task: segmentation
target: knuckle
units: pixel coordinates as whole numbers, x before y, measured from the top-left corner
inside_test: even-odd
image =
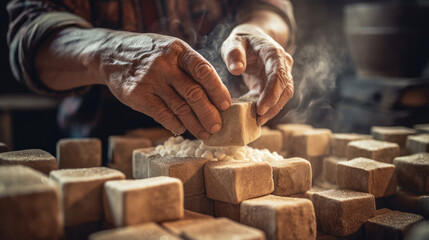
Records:
[[[180,117],[183,116],[187,115],[187,114],[191,113],[192,110],[191,109],[186,103],[183,103],[183,104],[179,106],[173,110],[174,114]]]
[[[169,109],[163,109],[159,111],[158,111],[155,115],[154,119],[159,122],[163,124],[168,123],[172,121],[174,116],[167,110]]]
[[[212,75],[214,71],[212,67],[207,63],[203,62],[201,62],[197,64],[194,69],[194,75],[198,77],[198,78],[203,80],[208,78]]]
[[[203,101],[205,96],[205,92],[200,88],[196,86],[192,87],[189,87],[185,93],[184,96],[187,101],[191,104],[194,104],[199,103]]]

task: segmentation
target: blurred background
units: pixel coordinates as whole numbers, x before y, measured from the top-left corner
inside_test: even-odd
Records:
[[[353,132],[368,133],[372,125],[393,125],[412,126],[416,124],[429,122],[429,72],[428,68],[429,42],[429,1],[396,1],[292,0],[298,29],[297,36],[297,47],[293,57],[295,62],[293,73],[296,86],[295,96],[286,107],[284,115],[278,117],[275,121],[307,123],[319,127],[329,128],[336,132]],[[57,123],[57,107],[61,99],[49,98],[34,95],[14,80],[8,64],[8,49],[6,41],[7,24],[1,24],[0,29],[1,72],[0,85],[0,142],[6,142],[13,149],[41,148],[55,154],[55,145],[59,138],[66,137],[59,129]],[[5,8],[8,1],[1,1],[0,12],[1,22],[6,23],[8,18]]]

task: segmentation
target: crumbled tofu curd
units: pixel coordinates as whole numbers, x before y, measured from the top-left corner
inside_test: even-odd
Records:
[[[276,152],[271,152],[267,149],[259,150],[261,149],[255,149],[248,146],[238,147],[215,147],[207,146],[200,140],[185,140],[182,136],[170,137],[163,145],[159,145],[154,149],[154,154],[158,154],[164,157],[170,156],[183,157],[202,157],[210,160],[229,161],[240,161],[263,162],[271,162],[281,160],[284,158]]]

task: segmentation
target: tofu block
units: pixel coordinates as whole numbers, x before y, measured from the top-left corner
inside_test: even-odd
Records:
[[[329,146],[332,133],[330,129],[314,129],[298,133],[296,133],[292,136],[292,140],[294,148],[293,152],[298,156],[306,158],[309,157],[313,157],[324,156],[328,154],[329,150]]]
[[[207,198],[206,194],[204,193],[200,194],[191,196],[186,196],[184,199],[184,207],[185,209],[204,214],[213,216],[214,214],[214,201],[211,199]]]
[[[382,240],[389,239],[394,240],[405,239],[409,231],[412,227],[420,222],[424,221],[423,217],[419,215],[389,210],[384,208],[382,212],[377,211],[377,215],[375,217],[371,218],[366,221],[364,226],[365,230],[365,239],[372,240]]]
[[[397,185],[395,174],[395,167],[393,164],[389,164],[365,158],[356,158],[349,161],[339,162],[337,165],[337,175],[338,185],[340,188],[344,188],[372,194],[376,198],[390,196],[395,194]]]
[[[389,208],[395,210],[405,212],[413,213],[421,215],[427,219],[429,218],[429,194],[416,194],[405,191],[400,189],[397,194],[393,196],[388,199],[389,203]]]
[[[135,138],[145,138],[150,140],[154,146],[161,144],[162,144],[169,138],[173,136],[175,136],[170,131],[164,128],[139,128],[126,132],[125,136]]]
[[[120,164],[125,165],[125,164],[132,165],[132,161],[133,151],[137,149],[149,147],[152,145],[150,140],[146,138],[136,138],[120,136],[110,136],[108,140],[109,141],[108,146],[109,144],[108,151],[108,163]]]
[[[169,177],[155,177],[146,179],[109,181],[104,186],[104,207],[107,221],[113,223],[116,227],[134,225],[150,221],[159,222],[179,219],[183,217],[184,213],[183,187],[181,181],[177,179]]]
[[[407,138],[406,147],[408,153],[412,154],[424,152],[428,152],[429,154],[429,134],[419,134],[421,135],[410,136]]]
[[[205,193],[204,166],[209,160],[205,158],[187,157],[163,157],[156,155],[151,157],[149,162],[149,177],[166,176],[177,178],[181,180],[183,184],[184,192],[184,196],[190,196]]]
[[[429,123],[427,124],[418,124],[413,126],[414,130],[415,128],[417,132],[421,134],[429,134]]]
[[[267,127],[262,127],[261,130],[261,136],[253,142],[249,144],[250,147],[258,149],[267,149],[271,152],[274,152],[281,153],[283,146],[283,135],[281,131],[279,130],[271,129]]]
[[[383,141],[375,140],[361,140],[357,141],[350,142],[347,146],[347,158],[352,159],[360,157],[363,157],[375,160],[381,162],[389,163],[393,163],[393,159],[399,156],[399,148],[398,144]]]
[[[31,149],[27,150],[13,151],[8,152],[0,153],[0,165],[23,165],[32,168],[41,172],[48,175],[50,171],[57,169],[57,163],[55,157],[49,153],[45,151],[38,149]]]
[[[225,217],[237,222],[240,222],[240,204],[234,204],[226,202],[215,200],[214,203],[215,217],[217,218],[221,217]]]
[[[323,166],[324,156],[313,156],[311,157],[306,157],[305,159],[310,163],[312,171],[312,179],[313,185],[317,179],[320,179],[323,173]]]
[[[133,172],[132,165],[126,164],[114,164],[110,163],[109,165],[108,163],[108,167],[116,170],[124,174],[126,179],[134,179],[133,176]]]
[[[407,137],[411,135],[415,135],[416,134],[416,130],[409,128],[397,126],[391,126],[387,127],[379,126],[373,126],[371,129],[371,133],[374,139],[384,141],[396,143],[399,145],[400,149],[402,155],[406,154],[406,145]]]
[[[143,148],[134,150],[133,153],[132,166],[133,172],[133,176],[135,179],[139,179],[148,178],[149,171],[148,158],[154,154],[155,147],[150,147],[146,148]]]
[[[245,240],[249,239],[256,240],[264,240],[265,238],[264,233],[257,229],[240,224],[226,218],[219,218],[215,219],[202,221],[193,225],[186,226],[182,228],[182,232],[181,237],[191,240],[220,240],[218,239],[227,240]]]
[[[57,146],[57,156],[58,166],[60,169],[81,168],[86,168],[97,167],[101,166],[102,160],[101,161],[102,151],[101,143],[100,139],[92,138],[87,138],[85,139],[62,139],[58,141]]]
[[[394,164],[396,167],[396,174],[398,181],[398,185],[402,188],[409,191],[417,193],[429,193],[429,153],[419,153],[408,156],[398,157],[394,159]]]
[[[313,129],[313,127],[309,125],[303,124],[279,124],[278,126],[277,124],[277,129],[281,131],[283,135],[283,150],[291,154],[293,154],[293,147],[292,136],[295,134],[301,133],[306,131],[309,130]]]
[[[1,188],[0,193],[0,239],[57,239],[61,237],[63,233],[63,221],[61,215],[60,192],[56,184],[43,174],[28,167],[24,166],[0,166],[0,184]]]
[[[301,158],[290,158],[288,159],[284,159],[280,161],[270,162],[271,166],[273,170],[274,190],[272,194],[280,196],[287,196],[298,193],[305,192],[311,189],[312,181],[312,174],[311,167],[310,163],[306,160]]]
[[[330,156],[331,157],[325,157],[323,160],[323,176],[324,180],[331,184],[337,184],[337,164],[340,162],[347,161],[347,159],[346,158]]]
[[[176,240],[180,240],[181,238],[165,230],[160,226],[152,222],[141,224],[141,225],[120,228],[98,232],[90,235],[89,240],[109,240],[128,239],[130,240],[135,239],[148,240],[157,239]]]
[[[126,178],[123,174],[116,170],[103,167],[97,167],[93,168],[71,169],[58,170],[50,172],[50,178],[56,182],[57,182],[61,189],[63,197],[62,201],[64,213],[65,226],[73,226],[90,222],[99,221],[103,220],[103,216],[104,216],[102,203],[103,195],[103,186],[105,182],[112,180],[117,180]]]
[[[316,218],[312,202],[307,199],[298,198],[282,197],[271,195],[243,201],[240,206],[240,221],[241,223],[264,231],[268,240],[285,239],[316,239]]]
[[[235,162],[217,161],[219,162],[207,162],[204,169],[205,180],[207,197],[216,200],[237,204],[244,200],[269,194],[274,191],[274,187],[272,169],[269,163]]]
[[[0,153],[7,152],[9,151],[9,149],[7,145],[5,143],[1,142],[0,143]]]
[[[313,194],[312,199],[316,215],[318,229],[323,232],[337,236],[346,236],[356,232],[362,227],[366,220],[375,216],[376,211],[375,204],[375,199],[373,195],[366,193],[343,189],[333,189],[328,191],[317,192]]]
[[[346,158],[346,151],[348,143],[354,141],[361,140],[372,139],[372,136],[370,135],[351,133],[335,133],[331,135],[330,144],[330,155],[333,156],[337,157]]]
[[[257,124],[256,103],[250,102],[237,101],[232,103],[231,107],[225,111],[221,111],[220,113],[222,121],[222,127],[220,131],[216,133],[211,135],[208,139],[203,140],[204,144],[210,146],[244,146],[252,142],[261,136],[261,127]]]
[[[182,228],[186,226],[191,226],[200,222],[201,222],[214,219],[212,216],[206,215],[191,211],[187,210],[185,210],[184,214],[184,218],[174,221],[167,221],[162,223],[162,226],[172,233],[179,236],[182,232]]]

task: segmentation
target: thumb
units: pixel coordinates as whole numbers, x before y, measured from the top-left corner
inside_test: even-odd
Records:
[[[222,45],[222,49],[221,50],[223,59],[230,73],[234,75],[240,75],[245,72],[247,63],[246,58],[246,44],[244,40],[235,36],[229,36]]]

